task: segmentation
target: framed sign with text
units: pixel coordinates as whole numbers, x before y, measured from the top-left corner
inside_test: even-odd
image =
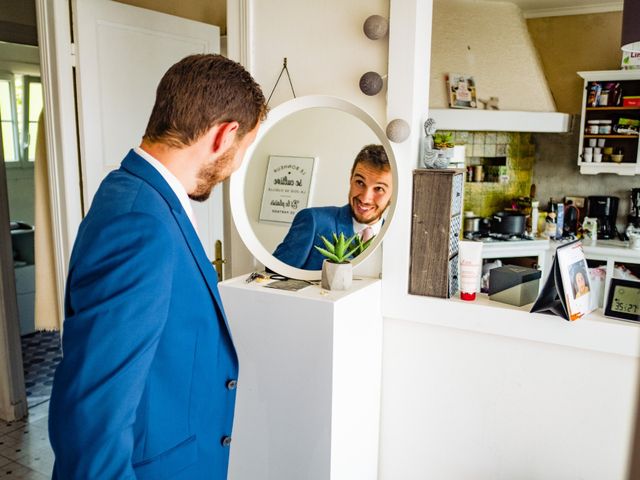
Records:
[[[273,156],[269,156],[259,220],[264,221],[286,223],[291,223],[297,212],[307,207],[309,199],[315,161],[314,157]]]

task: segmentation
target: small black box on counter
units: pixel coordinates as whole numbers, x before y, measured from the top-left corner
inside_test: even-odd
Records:
[[[517,306],[525,305],[534,302],[538,296],[541,271],[531,268],[513,265],[505,265],[491,270],[490,269],[489,283],[489,298],[492,300]]]

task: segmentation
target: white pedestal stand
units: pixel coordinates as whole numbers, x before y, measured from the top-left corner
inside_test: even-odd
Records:
[[[314,285],[294,293],[270,289],[254,282],[246,285],[243,277],[221,282],[220,290],[239,358],[240,370],[229,471],[230,480],[373,480],[377,479],[381,377],[382,321],[380,305],[381,281],[371,279],[354,280],[352,289],[342,292],[327,292]]]

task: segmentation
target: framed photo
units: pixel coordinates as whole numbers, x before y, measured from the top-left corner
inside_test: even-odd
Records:
[[[613,278],[610,284],[608,297],[604,307],[604,316],[636,322],[640,321],[640,282]]]
[[[468,75],[452,73],[446,74],[446,84],[448,92],[449,104],[451,108],[477,108],[476,90],[476,86],[474,78]]]
[[[266,173],[259,220],[263,221],[285,223],[291,223],[297,212],[307,207],[309,199],[315,161],[315,157],[275,156],[271,155],[269,159]]]
[[[587,263],[584,254],[581,242],[574,242],[567,245],[557,248],[556,252],[568,313],[571,321],[577,319],[592,311],[590,300],[591,292],[591,287]]]
[[[588,269],[581,242],[576,240],[557,248],[550,272],[541,291],[530,312],[536,312],[557,315],[571,321],[577,320],[595,309],[591,301],[591,284]]]

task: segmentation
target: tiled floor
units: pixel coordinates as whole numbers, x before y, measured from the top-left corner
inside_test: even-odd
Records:
[[[49,444],[47,430],[49,401],[47,401],[29,409],[29,416],[26,420],[8,423],[0,420],[0,479],[46,480],[51,478],[54,457]]]
[[[37,332],[22,337],[22,349],[27,400],[29,407],[29,417],[25,420],[8,423],[0,420],[0,479],[44,480],[51,478],[54,457],[49,442],[47,429],[49,400],[54,371],[61,357],[59,334],[55,332]]]
[[[57,366],[61,359],[61,355],[60,336],[58,332],[48,332],[40,331],[21,337],[25,383],[28,405],[31,408],[41,403],[48,401],[50,396],[54,373]]]

